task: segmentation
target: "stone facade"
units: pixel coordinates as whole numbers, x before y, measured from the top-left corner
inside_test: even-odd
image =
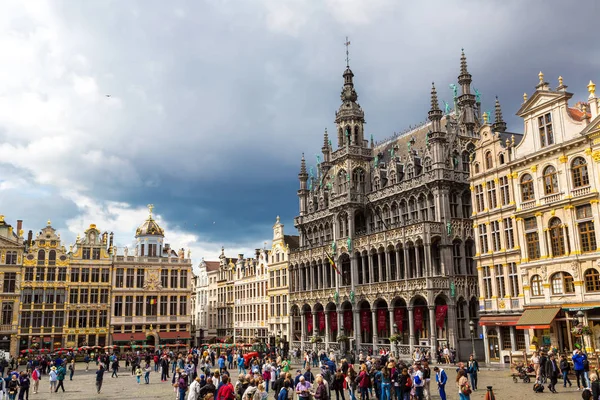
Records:
[[[600,281],[597,262],[598,197],[600,149],[594,138],[600,135],[600,120],[598,116],[598,101],[591,83],[588,103],[568,104],[572,96],[560,77],[556,88],[552,90],[541,72],[535,92],[529,98],[525,93],[523,103],[517,114],[524,119],[523,135],[507,133],[497,104],[496,123],[485,122],[480,131],[481,139],[474,154],[474,160],[471,167],[475,230],[477,238],[477,259],[486,362],[506,362],[510,355],[549,346],[571,350],[582,338],[571,333],[573,326],[580,324],[589,325],[594,331],[585,344],[589,351],[599,346],[594,338],[600,337],[600,326],[593,321],[600,318]]]
[[[250,343],[255,339],[266,341],[268,336],[268,326],[266,322],[268,318],[268,309],[269,301],[267,295],[267,284],[269,275],[267,257],[267,251],[263,249],[256,249],[255,258],[244,258],[242,254],[239,255],[236,264],[234,275],[233,288],[234,308],[233,312],[234,324],[234,341],[239,342]]]
[[[271,249],[269,252],[269,263],[268,267],[269,275],[269,280],[267,291],[269,299],[268,322],[269,337],[277,338],[274,344],[284,347],[289,345],[290,336],[289,325],[289,257],[291,249],[297,248],[299,236],[284,235],[284,227],[278,216],[273,227],[273,239]]]
[[[475,253],[469,187],[469,155],[474,146],[480,122],[479,95],[471,92],[471,76],[463,53],[458,84],[454,86],[454,111],[447,105],[445,114],[439,109],[436,89],[432,88],[428,122],[376,145],[364,137],[364,112],[358,103],[351,70],[348,66],[343,74],[342,104],[336,115],[336,151],[325,132],[321,156],[317,156],[317,168],[308,170],[303,156],[299,178],[300,215],[294,219],[300,235],[300,247],[290,253],[290,300],[292,348],[353,349],[365,352],[376,352],[383,349],[397,351],[406,357],[416,345],[435,348],[446,345],[457,349],[462,358],[472,350],[467,321],[478,318],[478,287],[473,257]],[[336,270],[330,265],[329,256],[335,262]],[[399,339],[396,343],[390,343],[390,337]]]
[[[23,260],[23,255],[25,247],[23,238],[22,221],[18,219],[16,230],[9,224],[5,220],[3,215],[0,215],[0,257],[2,290],[0,292],[0,305],[2,312],[0,319],[0,350],[8,351],[13,355],[17,353],[18,345],[18,328],[22,277],[21,268]]]
[[[195,276],[196,280],[195,296],[196,300],[196,311],[192,314],[195,321],[196,329],[196,344],[206,343],[216,336],[216,326],[213,321],[213,317],[215,313],[214,306],[214,301],[212,302],[211,290],[216,292],[216,281],[215,272],[218,272],[219,266],[219,261],[205,261],[203,258],[198,267],[199,273]]]
[[[216,305],[217,313],[217,335],[220,340],[226,340],[233,341],[234,331],[234,293],[233,289],[234,281],[234,276],[237,259],[233,258],[229,258],[225,256],[224,247],[219,258],[219,272],[217,280],[217,301]]]
[[[125,248],[122,255],[113,255],[113,265],[111,303],[111,319],[110,324],[112,343],[126,345],[133,341],[138,345],[180,344],[185,345],[189,344],[191,339],[191,320],[190,316],[192,268],[189,251],[186,258],[185,250],[181,249],[177,252],[170,248],[169,244],[164,243],[164,231],[152,217],[152,207],[150,207],[150,214],[146,221],[136,230],[136,245],[133,255],[129,255],[129,250]]]

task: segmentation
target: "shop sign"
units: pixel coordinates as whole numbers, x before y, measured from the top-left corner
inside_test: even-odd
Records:
[[[583,307],[574,307],[562,308],[565,310],[570,312],[577,311],[583,311],[590,310],[595,308],[597,307],[589,306],[585,306]]]

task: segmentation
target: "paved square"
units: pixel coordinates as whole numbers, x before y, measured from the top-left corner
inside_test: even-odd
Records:
[[[137,384],[135,376],[131,375],[131,371],[122,368],[118,378],[110,378],[111,372],[106,372],[101,394],[97,394],[95,387],[95,365],[90,363],[90,370],[86,374],[84,363],[78,363],[73,381],[65,380],[66,393],[49,393],[48,375],[44,376],[40,384],[40,391],[37,395],[30,392],[30,399],[58,399],[62,400],[103,399],[146,399],[177,399],[174,390],[169,382],[161,382],[159,373],[152,371],[150,377],[150,384]],[[561,380],[557,386],[558,394],[553,394],[545,390],[544,394],[534,394],[532,390],[533,383],[513,383],[508,369],[497,369],[493,370],[482,370],[479,375],[479,390],[470,395],[473,400],[484,399],[486,385],[492,385],[497,400],[530,400],[532,396],[538,396],[569,400],[581,399],[581,393],[574,388],[563,388]],[[458,399],[458,392],[454,385],[454,367],[445,368],[450,379],[447,387],[448,399]],[[237,369],[232,374],[234,384],[237,379]],[[433,390],[433,399],[439,399],[437,391]],[[273,393],[269,392],[269,400],[273,399]],[[294,366],[292,371],[297,370],[299,366]],[[433,382],[431,388],[435,388]]]

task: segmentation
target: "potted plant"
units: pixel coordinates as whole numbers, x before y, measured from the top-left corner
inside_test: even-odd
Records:
[[[389,339],[391,343],[396,343],[400,341],[401,340],[401,336],[397,334],[394,334],[390,336]]]
[[[345,334],[342,334],[338,335],[336,339],[338,343],[339,342],[343,342],[349,339],[348,336],[344,335]]]
[[[322,342],[322,338],[319,336],[315,335],[311,337],[310,342],[313,343],[318,343]]]
[[[579,325],[572,328],[571,333],[577,336],[588,336],[592,335],[592,331],[590,327],[586,326]]]

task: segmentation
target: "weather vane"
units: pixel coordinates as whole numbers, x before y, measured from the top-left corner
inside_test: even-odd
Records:
[[[154,206],[153,204],[148,204],[147,207],[149,211],[150,216],[151,218],[152,214]]]
[[[351,43],[348,39],[347,35],[346,38],[346,42],[344,44],[346,48],[346,60],[347,66],[349,69],[349,46]]]

